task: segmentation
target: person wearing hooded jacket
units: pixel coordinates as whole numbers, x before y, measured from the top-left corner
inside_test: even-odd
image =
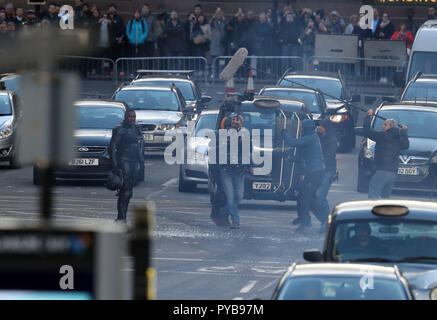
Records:
[[[404,124],[400,129],[396,120],[392,119],[386,119],[382,126],[382,131],[377,131],[371,128],[371,119],[373,114],[373,110],[369,109],[363,123],[365,137],[375,141],[374,164],[376,170],[369,183],[369,189],[368,196],[370,199],[385,198],[389,198],[391,194],[394,182],[396,181],[400,151],[409,148],[408,129]]]
[[[126,34],[128,39],[129,45],[129,53],[131,57],[141,57],[145,56],[145,41],[148,35],[149,30],[147,22],[141,18],[141,13],[138,8],[134,13],[133,19],[128,22],[126,29]]]
[[[296,231],[305,231],[311,227],[311,222],[310,211],[312,206],[315,202],[316,196],[316,192],[320,185],[324,177],[325,169],[324,159],[319,138],[315,130],[315,124],[313,120],[305,119],[302,123],[303,134],[301,138],[293,138],[285,131],[283,132],[283,136],[287,144],[292,147],[297,147],[299,156],[304,163],[304,179],[300,186],[300,193],[298,206],[298,218],[292,224],[301,224]]]

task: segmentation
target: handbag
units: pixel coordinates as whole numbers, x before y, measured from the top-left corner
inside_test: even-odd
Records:
[[[123,185],[124,181],[122,171],[120,170],[113,172],[115,171],[110,172],[104,185],[108,190],[113,191],[120,189]]]
[[[193,37],[193,40],[194,44],[198,44],[205,43],[206,41],[206,37],[203,35],[198,35],[200,36]]]

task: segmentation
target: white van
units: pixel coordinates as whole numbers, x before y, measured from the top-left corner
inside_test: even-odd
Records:
[[[437,20],[429,20],[422,25],[416,34],[410,54],[409,64],[407,72],[406,83],[420,70],[424,74],[437,74]]]

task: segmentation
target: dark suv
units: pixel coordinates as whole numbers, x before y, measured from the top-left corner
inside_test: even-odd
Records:
[[[396,182],[395,180],[394,189],[408,190],[435,190],[437,183],[437,104],[415,103],[402,102],[396,103],[388,103],[384,102],[374,113],[388,119],[392,118],[408,127],[408,131],[410,146],[408,150],[402,150],[399,159],[399,167]],[[367,192],[370,179],[375,169],[373,163],[375,142],[367,138],[362,140],[358,160],[358,176],[357,191],[362,192]],[[374,117],[371,123],[372,128],[380,131],[384,120]]]
[[[289,87],[301,87],[303,86],[320,90],[325,96],[328,110],[336,112],[330,116],[330,120],[336,125],[338,135],[339,147],[339,151],[343,152],[347,152],[351,150],[355,147],[355,136],[354,127],[357,121],[358,113],[357,109],[353,108],[337,99],[341,99],[351,103],[360,101],[360,95],[351,95],[350,90],[340,74],[323,72],[285,72],[278,82],[276,86]]]

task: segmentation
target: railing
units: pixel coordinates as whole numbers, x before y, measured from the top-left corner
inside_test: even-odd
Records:
[[[110,59],[106,58],[91,57],[81,56],[57,56],[57,68],[62,71],[72,72],[76,73],[80,76],[82,80],[114,80],[114,61]]]
[[[133,58],[127,58],[123,57],[116,60],[114,72],[117,85],[122,81],[132,79],[136,75],[136,71],[141,69],[154,70],[178,70],[182,71],[187,70],[194,70],[193,78],[199,79],[206,82],[208,75],[208,66],[207,59],[203,57],[187,57],[155,57]]]
[[[248,56],[239,70],[234,77],[243,81],[247,81],[249,71],[252,70],[253,75],[257,81],[271,81],[276,82],[285,71],[286,70],[291,68],[297,71],[302,71],[304,67],[304,61],[302,57],[294,56]],[[212,63],[212,77],[215,81],[219,80],[219,74],[225,67],[232,57],[233,56],[219,56],[214,59]]]
[[[341,72],[343,78],[347,83],[353,92],[360,93],[385,93],[389,90],[395,88],[400,88],[404,86],[405,77],[408,61],[404,60],[372,59],[367,58],[323,57],[314,56],[307,59],[308,70],[330,72]]]

